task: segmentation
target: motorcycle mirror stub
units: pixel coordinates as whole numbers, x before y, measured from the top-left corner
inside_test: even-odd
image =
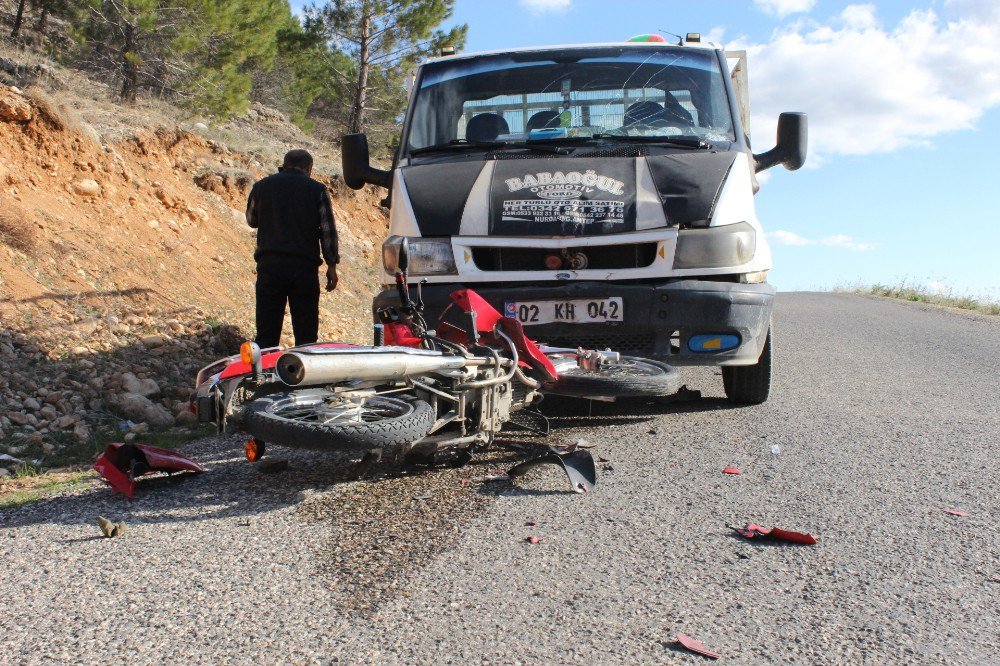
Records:
[[[404,237],[401,242],[399,247],[397,261],[397,270],[405,274],[408,270],[409,266],[409,239]]]
[[[777,129],[777,143],[774,148],[762,154],[754,155],[754,159],[756,163],[755,172],[760,172],[781,163],[786,169],[793,171],[802,167],[806,161],[808,138],[808,122],[806,113],[796,112],[785,112],[780,114]]]

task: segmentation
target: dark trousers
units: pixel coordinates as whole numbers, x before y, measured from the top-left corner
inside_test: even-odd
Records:
[[[293,332],[296,346],[318,341],[319,307],[320,287],[317,267],[307,261],[294,262],[270,263],[263,265],[258,264],[256,287],[256,343],[262,348],[277,346],[280,340],[286,304],[290,306]]]

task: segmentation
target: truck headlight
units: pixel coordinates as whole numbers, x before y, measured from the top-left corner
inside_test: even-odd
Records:
[[[702,268],[717,268],[742,265],[747,263],[753,258],[755,251],[755,230],[744,221],[736,224],[700,229],[686,229],[679,232],[675,251],[674,268],[679,269]]]
[[[446,238],[412,238],[408,239],[408,255],[409,259],[408,272],[413,275],[457,274],[457,269],[450,240]],[[400,248],[404,237],[398,236],[390,236],[382,246],[383,264],[388,273],[393,274],[397,271]]]

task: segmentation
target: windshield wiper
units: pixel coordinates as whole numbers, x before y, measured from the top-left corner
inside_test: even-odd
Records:
[[[569,154],[567,149],[549,145],[535,145],[525,142],[491,141],[470,141],[466,139],[455,139],[448,142],[420,148],[412,149],[409,154],[413,156],[429,153],[478,149],[485,150],[508,149],[523,149],[554,154]]]
[[[506,146],[509,143],[505,141],[470,141],[466,139],[454,139],[447,142],[409,150],[409,155],[413,156],[428,153],[453,151],[475,149],[492,149]]]
[[[647,143],[662,143],[695,149],[707,149],[713,146],[699,137],[679,137],[636,135],[638,136],[610,134],[595,134],[592,138],[597,139],[624,142]]]
[[[508,144],[505,148],[516,149],[524,149],[547,153],[565,155],[571,152],[568,148],[543,143],[537,144],[534,142],[517,142]]]

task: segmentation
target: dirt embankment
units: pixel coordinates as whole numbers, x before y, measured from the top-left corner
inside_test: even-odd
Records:
[[[6,445],[21,450],[28,444],[57,450],[73,431],[77,440],[85,440],[96,426],[93,415],[110,413],[159,426],[172,422],[200,364],[222,353],[233,353],[241,337],[252,332],[254,267],[252,256],[255,241],[242,213],[249,187],[268,170],[262,165],[285,146],[277,141],[268,154],[240,152],[206,136],[169,124],[150,129],[99,133],[68,106],[62,107],[43,93],[0,85],[0,455]],[[321,335],[327,339],[368,340],[370,296],[377,289],[378,248],[387,230],[386,218],[375,189],[352,193],[335,174],[318,174],[333,192],[343,260],[339,290],[322,298]],[[121,407],[123,392],[147,397],[142,409]],[[158,419],[151,417],[159,406],[171,417]],[[102,123],[114,113],[105,108]]]

